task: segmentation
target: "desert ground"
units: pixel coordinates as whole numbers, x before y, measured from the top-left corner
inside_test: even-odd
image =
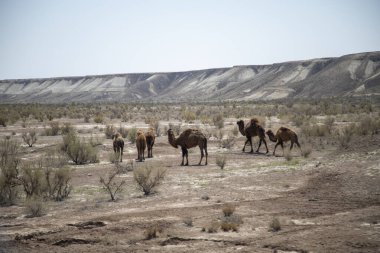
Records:
[[[265,145],[257,152],[249,153],[250,147],[241,152],[246,138],[237,131],[236,121],[242,118],[248,120],[257,114],[253,111],[250,115],[223,117],[223,126],[219,129],[211,123],[177,118],[163,117],[157,120],[161,130],[153,148],[153,158],[146,158],[144,162],[136,162],[137,154],[136,145],[125,136],[123,163],[110,162],[113,152],[112,140],[104,137],[106,125],[125,128],[148,129],[151,123],[138,117],[123,120],[119,118],[107,118],[101,123],[65,116],[53,120],[61,123],[69,123],[83,140],[97,139],[98,162],[78,165],[67,159],[66,167],[70,169],[72,189],[69,196],[61,201],[43,199],[44,210],[42,216],[30,217],[27,212],[25,198],[21,187],[19,197],[14,204],[0,206],[0,252],[289,252],[380,252],[380,136],[376,130],[369,134],[351,134],[348,145],[341,146],[336,138],[340,129],[353,123],[343,119],[350,118],[353,114],[335,115],[331,133],[311,134],[288,118],[271,115],[259,117],[266,129],[276,130],[281,126],[286,126],[294,130],[298,135],[303,152],[295,146],[289,154],[290,143],[286,143],[284,155],[280,146],[276,151],[276,156],[272,155],[275,143],[266,138],[270,153],[265,153]],[[62,134],[51,136],[42,133],[49,127],[49,120],[28,119],[25,127],[25,120],[19,120],[0,127],[0,138],[20,141],[20,161],[31,161],[42,157],[49,150],[57,149],[62,142]],[[189,166],[181,166],[181,149],[176,149],[169,144],[166,132],[170,123],[180,125],[180,132],[188,128],[197,128],[206,133],[208,140],[208,165],[198,166],[200,152],[198,146],[189,150]],[[162,182],[147,196],[135,186],[134,171],[140,168],[158,169],[165,172]],[[115,201],[111,201],[100,180],[114,170],[116,166],[123,169],[114,179],[118,182],[125,181],[121,192],[117,193]],[[22,133],[32,128],[39,132],[37,141],[31,148],[22,141]],[[320,126],[327,116],[315,113],[313,124]],[[233,230],[224,231],[220,225],[227,220],[233,224]],[[375,106],[368,115],[376,121],[380,118]],[[216,162],[221,156],[227,160],[222,170]],[[233,138],[231,145],[224,145],[222,140]],[[256,136],[253,140],[255,151],[259,143]],[[224,214],[228,208],[233,214]],[[153,237],[147,234],[153,230]]]

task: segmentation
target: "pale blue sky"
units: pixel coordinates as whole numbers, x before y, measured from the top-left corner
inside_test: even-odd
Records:
[[[261,0],[137,0],[133,1],[97,0],[0,0],[0,79],[29,78],[141,72],[166,72],[245,65],[266,64],[285,61],[338,56],[346,54],[380,50],[380,0]]]

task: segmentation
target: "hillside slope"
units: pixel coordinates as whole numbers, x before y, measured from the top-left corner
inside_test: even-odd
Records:
[[[30,79],[4,80],[0,81],[0,103],[38,102],[43,103],[84,102],[112,102],[149,101],[208,101],[229,99],[234,100],[267,100],[285,98],[322,98],[327,97],[376,94],[380,94],[380,52],[370,52],[348,55],[336,58],[326,58],[261,65],[237,66],[226,68],[166,73],[117,74],[111,75]]]

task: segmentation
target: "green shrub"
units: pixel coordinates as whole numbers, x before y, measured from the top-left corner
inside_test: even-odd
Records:
[[[77,136],[75,132],[71,132],[63,136],[63,139],[62,150],[66,152],[66,153],[72,161],[76,164],[84,164],[89,162],[92,163],[98,162],[97,152],[95,148],[90,144],[80,140]]]
[[[94,117],[94,122],[100,124],[102,124],[104,122],[104,118],[102,114],[99,114]]]
[[[231,204],[225,204],[222,209],[222,211],[225,217],[230,216],[233,214],[235,210],[235,206],[234,206]]]
[[[355,130],[356,128],[355,123],[354,125],[353,123],[348,126],[344,127],[339,131],[337,136],[338,142],[342,148],[348,148]]]
[[[61,201],[68,197],[71,192],[72,188],[70,184],[71,177],[71,173],[70,169],[63,167],[57,169],[47,168],[46,168],[44,172],[46,183],[46,187],[45,191],[48,197],[52,198],[56,201]]]
[[[59,122],[50,122],[50,128],[46,128],[45,131],[45,135],[48,136],[55,136],[59,134],[60,129]]]
[[[61,127],[61,133],[64,135],[69,133],[70,132],[74,132],[75,129],[74,128],[71,123],[64,123],[64,126]]]
[[[109,125],[107,125],[104,134],[105,132],[106,138],[107,139],[112,139],[112,136],[115,134],[116,130],[114,127],[115,126]]]
[[[136,137],[137,129],[135,128],[131,128],[128,133],[127,139],[133,144],[136,142]]]

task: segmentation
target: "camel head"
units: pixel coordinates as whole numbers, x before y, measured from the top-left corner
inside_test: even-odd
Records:
[[[115,134],[112,134],[111,138],[112,136],[112,140],[114,140],[122,136],[121,135],[121,134],[117,132],[113,133]]]
[[[237,124],[240,132],[243,136],[245,136],[244,127],[244,121],[243,120],[239,120],[238,122],[237,120]]]
[[[175,141],[176,139],[174,133],[172,129],[169,129],[167,132],[169,144],[170,143],[173,147],[178,148],[178,146]]]
[[[267,130],[266,133],[271,141],[276,142],[277,140],[277,138],[272,131],[273,130]]]

